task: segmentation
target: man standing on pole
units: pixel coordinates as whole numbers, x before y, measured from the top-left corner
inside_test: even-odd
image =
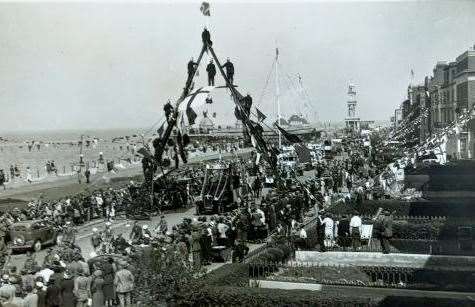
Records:
[[[214,80],[216,73],[216,67],[213,62],[213,60],[210,60],[210,62],[207,66],[206,70],[208,73],[208,84],[209,86],[213,86],[215,85]]]
[[[210,38],[210,33],[207,29],[206,27],[205,27],[202,33],[202,40],[203,44],[207,47],[212,47],[212,42]]]
[[[193,58],[192,57],[188,63],[187,67],[188,71],[188,80],[191,80],[193,77],[196,70],[198,64],[196,62],[195,63]]]
[[[234,66],[232,62],[231,62],[229,58],[227,58],[227,60],[222,66],[222,68],[225,68],[226,72],[226,76],[230,84],[232,85],[234,80],[233,81],[234,71]]]

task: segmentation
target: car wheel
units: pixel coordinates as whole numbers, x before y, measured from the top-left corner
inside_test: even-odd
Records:
[[[37,252],[41,251],[42,248],[42,244],[40,240],[38,240],[34,243],[33,248],[33,249],[36,253]]]

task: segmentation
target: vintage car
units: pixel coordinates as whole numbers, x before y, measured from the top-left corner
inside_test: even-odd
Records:
[[[20,251],[28,251],[26,250],[40,251],[44,245],[54,245],[57,241],[58,234],[53,226],[42,220],[30,220],[14,223],[10,228],[10,234],[11,242],[10,247],[13,252]]]

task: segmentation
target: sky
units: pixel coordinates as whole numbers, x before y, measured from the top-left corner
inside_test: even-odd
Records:
[[[276,113],[274,71],[270,76],[270,83],[265,87],[274,60],[275,48],[279,48],[278,78],[281,95],[281,113],[285,118],[295,112],[302,112],[311,120],[342,121],[346,114],[347,88],[349,82],[356,83],[359,117],[369,120],[388,120],[395,108],[403,101],[413,68],[416,83],[431,73],[436,61],[451,61],[475,43],[475,1],[451,1],[385,2],[303,2],[299,1],[257,2],[211,1],[211,17],[204,17],[199,10],[201,1],[177,2],[158,2],[24,3],[0,3],[0,131],[150,127],[162,117],[164,102],[178,99],[185,82],[187,61],[192,57],[197,58],[201,47],[201,31],[206,24],[210,29],[215,50],[222,61],[229,57],[236,67],[235,82],[241,92],[252,94],[256,105],[272,118]],[[234,124],[233,105],[224,89],[216,92],[208,111],[217,113],[216,123]],[[298,74],[302,79],[302,84],[308,94],[308,100],[303,99],[297,81]],[[205,68],[201,66],[197,86],[205,85]],[[305,100],[311,107],[302,107]]]

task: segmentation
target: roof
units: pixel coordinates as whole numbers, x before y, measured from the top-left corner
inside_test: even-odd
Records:
[[[299,115],[293,114],[295,115],[289,116],[291,117],[287,120],[290,122],[294,121],[295,122],[299,122],[303,124],[308,124],[308,121],[303,117]]]
[[[210,118],[206,117],[204,117],[204,119],[203,117],[199,123],[199,127],[214,127],[214,123],[213,122]]]

